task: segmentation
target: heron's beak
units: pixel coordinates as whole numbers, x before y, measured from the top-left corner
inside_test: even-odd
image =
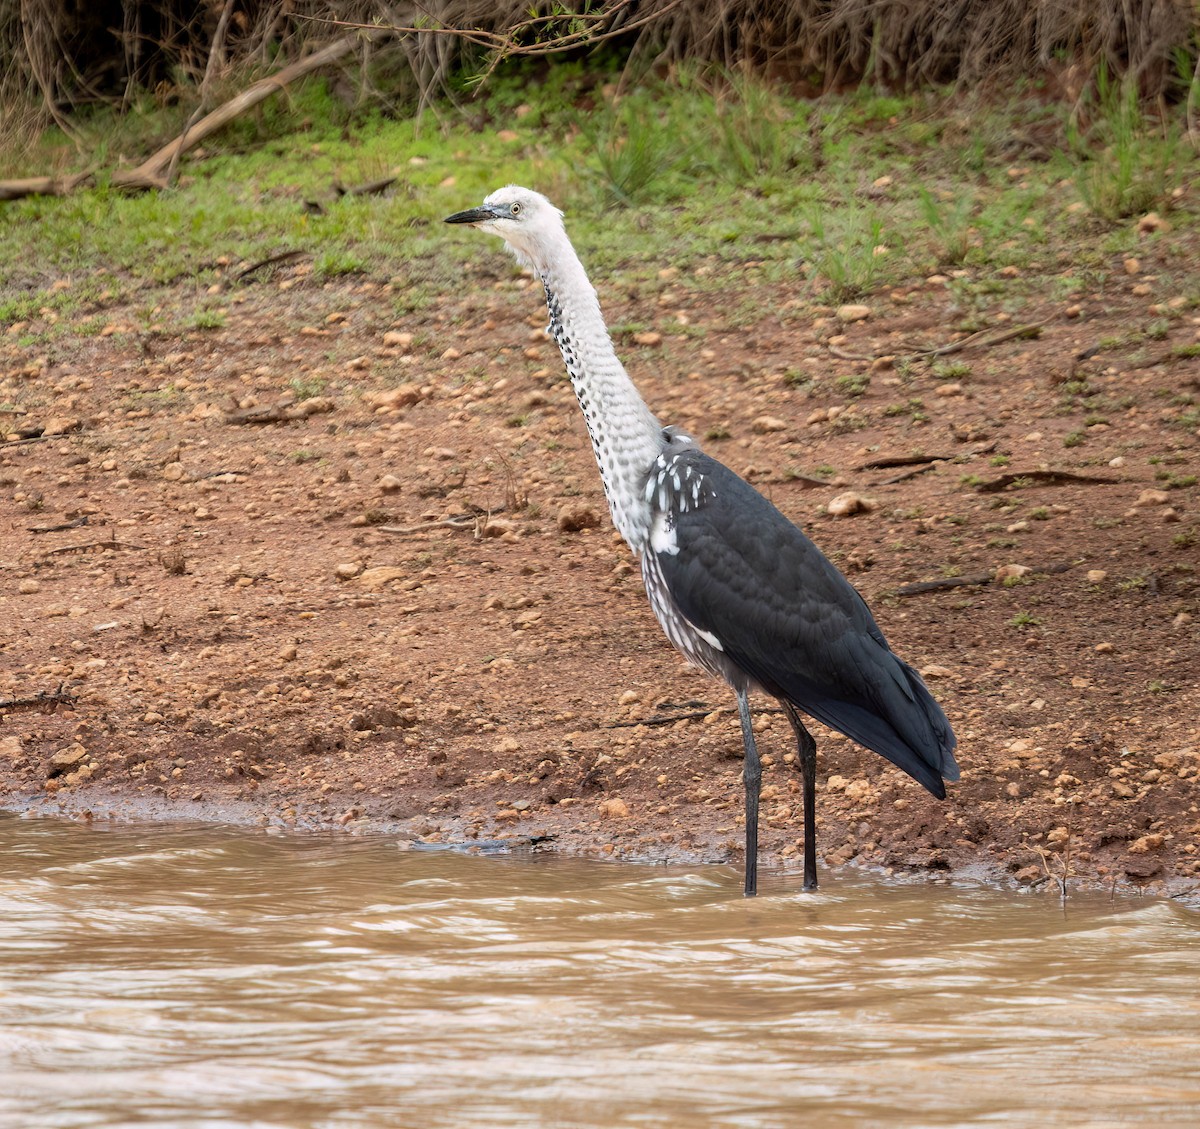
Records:
[[[484,205],[479,207],[459,212],[445,218],[444,222],[455,224],[477,224],[495,220],[504,214],[502,210],[488,205]]]

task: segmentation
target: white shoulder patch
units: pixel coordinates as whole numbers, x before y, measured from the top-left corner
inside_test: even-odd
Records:
[[[659,554],[678,555],[680,550],[675,525],[670,519],[669,514],[661,510],[655,513],[650,533],[650,545],[652,550]]]

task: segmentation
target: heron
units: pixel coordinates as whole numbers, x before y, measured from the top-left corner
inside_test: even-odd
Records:
[[[948,719],[916,671],[893,652],[860,594],[810,539],[771,502],[730,469],[702,451],[694,438],[676,425],[664,426],[647,406],[616,354],[596,293],[566,233],[563,214],[545,195],[511,184],[488,195],[481,205],[445,218],[501,237],[520,264],[532,269],[541,280],[549,315],[548,331],[558,346],[588,429],[614,525],[638,560],[651,609],[668,638],[689,662],[726,682],[735,693],[744,747],[745,833],[744,890],[748,897],[757,893],[758,825],[762,770],[753,730],[749,694],[759,690],[778,700],[795,735],[802,778],[804,834],[803,888],[817,888],[816,822],[816,743],[801,718],[803,713],[886,758],[942,800],[946,781],[957,781],[956,739]]]

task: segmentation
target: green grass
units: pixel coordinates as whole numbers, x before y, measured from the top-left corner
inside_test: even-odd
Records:
[[[0,231],[0,330],[25,321],[23,340],[43,341],[52,333],[43,309],[59,316],[53,332],[99,333],[117,306],[135,333],[168,327],[212,331],[229,322],[223,301],[202,297],[209,288],[271,284],[275,267],[237,284],[237,270],[283,251],[298,250],[312,269],[306,285],[361,278],[394,284],[379,295],[399,319],[435,308],[460,287],[464,260],[503,279],[515,270],[497,243],[470,239],[439,221],[508,181],[536,186],[567,211],[573,239],[591,272],[614,286],[652,283],[662,266],[675,265],[737,325],[758,318],[753,292],[758,281],[789,286],[801,305],[783,317],[802,319],[813,309],[921,281],[932,268],[966,264],[972,276],[952,281],[956,328],[992,326],[997,309],[1016,317],[1032,287],[1067,278],[1081,295],[1102,284],[1113,255],[1134,249],[1128,238],[1102,251],[1085,215],[1065,212],[1101,160],[1090,143],[1103,138],[1115,157],[1137,139],[1155,168],[1178,114],[1161,127],[1131,117],[1120,98],[1102,99],[1087,138],[1067,146],[1067,110],[1032,99],[970,105],[934,94],[891,96],[867,90],[809,101],[744,77],[681,75],[673,86],[646,85],[614,101],[579,64],[558,64],[499,82],[461,112],[443,106],[420,122],[390,119],[371,109],[348,111],[320,80],[297,85],[205,143],[206,158],[184,157],[177,188],[128,196],[101,183],[63,198],[31,198],[6,204]],[[178,131],[183,111],[155,109],[147,100],[123,119],[99,110],[84,123],[81,149],[51,130],[29,154],[0,153],[0,173],[105,169],[148,153]],[[1061,132],[1063,155],[1010,178],[1006,148],[1028,121]],[[1173,202],[1175,231],[1151,237],[1164,261],[1193,272],[1184,233],[1197,225],[1194,193]],[[398,178],[382,196],[336,196],[333,182],[351,185],[386,175]],[[1186,163],[1181,149],[1153,188],[1169,192]],[[1120,211],[1140,196],[1119,186],[1119,206],[1095,204],[1098,213]],[[807,390],[815,374],[791,367],[784,381]],[[950,361],[935,369],[944,378],[970,375],[966,363]],[[888,407],[888,414],[923,416],[918,401]],[[1143,331],[1149,338],[1169,332],[1175,323],[1163,317]],[[505,128],[478,127],[481,107]],[[1003,265],[1019,267],[1019,277],[996,277]],[[1195,411],[1188,409],[1178,424],[1195,428]]]

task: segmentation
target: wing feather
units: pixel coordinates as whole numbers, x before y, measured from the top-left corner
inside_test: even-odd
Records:
[[[690,624],[717,637],[726,655],[766,690],[894,762],[939,797],[945,796],[943,780],[959,778],[953,755],[955,739],[948,721],[916,672],[891,651],[862,597],[810,539],[758,492],[715,460],[694,449],[678,455],[705,484],[698,503],[670,497],[669,525],[673,528],[677,552],[656,554],[669,593]]]

